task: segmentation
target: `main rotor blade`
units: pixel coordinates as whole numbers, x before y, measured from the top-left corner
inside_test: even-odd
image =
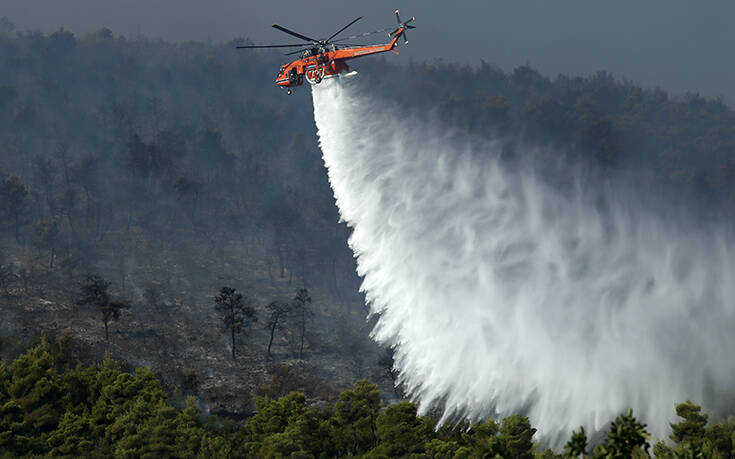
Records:
[[[291,52],[284,54],[287,56],[300,53],[305,51],[311,48],[304,48]]]
[[[388,28],[384,28],[382,29],[378,29],[374,31],[368,32],[363,33],[347,37],[340,38],[336,40],[335,40],[331,43],[337,43],[358,38],[360,38],[371,35],[377,33],[386,32],[392,29]]]
[[[330,40],[334,38],[346,29],[355,23],[363,17],[358,17],[345,26],[341,29],[325,40],[325,42],[329,42]]]
[[[397,9],[396,8],[395,13],[399,27],[401,24],[400,16],[399,14],[399,10]]]
[[[245,48],[249,49],[260,48],[275,48],[296,47],[302,47],[305,45],[303,44],[286,44],[282,45],[255,45],[237,46],[237,48]]]
[[[283,27],[273,23],[272,27],[303,40],[317,43],[320,41],[300,34]]]

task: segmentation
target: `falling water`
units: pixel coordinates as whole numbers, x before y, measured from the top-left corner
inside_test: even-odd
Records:
[[[535,163],[531,148],[526,159],[511,167],[501,159],[499,142],[468,139],[440,123],[411,119],[409,108],[393,106],[359,90],[359,83],[346,84],[337,80],[313,87],[314,113],[323,157],[342,219],[354,230],[349,241],[370,309],[378,318],[372,337],[380,343],[393,346],[401,383],[423,412],[439,406],[445,419],[497,417],[520,412],[528,415],[541,436],[557,443],[580,425],[596,431],[630,406],[659,438],[667,434],[675,403],[690,399],[700,402],[715,389],[727,390],[735,379],[735,362],[729,356],[735,342],[733,259],[728,238],[715,228],[692,225],[648,211],[629,194],[614,192],[614,185],[591,184],[577,177],[580,168],[567,167],[566,185],[553,185]]]

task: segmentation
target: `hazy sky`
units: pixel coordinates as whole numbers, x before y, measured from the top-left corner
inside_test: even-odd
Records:
[[[658,85],[675,93],[691,90],[710,96],[724,95],[729,103],[735,103],[735,28],[732,24],[735,13],[735,0],[708,0],[702,3],[691,0],[457,0],[373,0],[360,2],[340,0],[288,0],[283,2],[238,0],[0,0],[0,16],[6,16],[21,29],[52,31],[62,26],[78,35],[107,26],[117,34],[133,36],[139,31],[146,36],[174,40],[229,40],[240,35],[259,43],[292,43],[292,38],[271,28],[273,22],[317,38],[328,36],[355,17],[362,15],[364,19],[351,28],[349,32],[361,32],[394,25],[393,9],[399,7],[405,17],[416,16],[417,29],[412,31],[409,44],[394,61],[437,59],[477,64],[482,59],[509,70],[526,62],[546,74],[586,74],[604,69],[649,86]],[[386,36],[375,35],[372,41],[380,43]]]

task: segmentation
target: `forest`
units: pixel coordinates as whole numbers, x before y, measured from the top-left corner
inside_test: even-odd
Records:
[[[288,97],[272,83],[283,56],[269,52],[242,52],[234,48],[244,37],[225,43],[172,43],[140,37],[127,38],[104,28],[81,37],[62,29],[50,34],[17,30],[10,20],[0,19],[0,359],[0,451],[7,455],[223,456],[324,457],[366,455],[376,457],[525,457],[557,454],[536,445],[529,421],[520,415],[503,420],[435,429],[435,418],[416,416],[416,407],[402,398],[390,351],[371,342],[353,256],[346,243],[351,230],[340,222],[318,148],[308,87]],[[706,99],[694,93],[671,95],[661,88],[645,88],[604,71],[588,76],[543,76],[528,65],[506,72],[484,61],[469,67],[437,61],[397,65],[378,58],[359,62],[359,72],[377,97],[408,109],[413,117],[439,120],[459,135],[503,139],[505,161],[518,161],[526,145],[541,145],[572,163],[584,163],[603,177],[645,177],[648,190],[662,200],[693,202],[692,210],[713,219],[728,217],[735,194],[735,112],[720,99]],[[588,443],[583,430],[570,439],[567,453],[618,457],[650,453],[662,457],[729,457],[735,423],[731,419],[709,424],[694,402],[676,406],[682,421],[673,428],[669,447],[650,438],[632,414],[622,413],[603,437]]]
[[[243,423],[203,414],[195,397],[169,390],[146,368],[129,370],[108,355],[94,365],[72,364],[68,359],[67,342],[62,338],[52,345],[43,336],[39,342],[9,364],[0,363],[0,453],[5,457],[110,457],[133,458],[192,457],[239,457],[310,458],[345,457],[383,458],[397,457],[426,458],[529,458],[586,457],[603,458],[648,457],[670,458],[731,457],[735,432],[735,418],[711,424],[699,405],[688,401],[675,406],[680,421],[671,425],[671,447],[659,440],[653,446],[645,424],[638,421],[630,410],[614,419],[598,444],[591,445],[583,427],[573,433],[560,454],[542,446],[533,439],[536,431],[525,416],[513,415],[498,421],[438,425],[435,418],[418,415],[414,404],[405,400],[383,408],[378,386],[363,379],[341,393],[334,403],[308,404],[304,393],[292,392],[277,398],[269,393],[255,398],[256,414]]]

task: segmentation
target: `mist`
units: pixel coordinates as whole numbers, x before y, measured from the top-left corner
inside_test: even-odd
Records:
[[[83,35],[105,26],[127,37],[143,36],[174,41],[228,41],[236,37],[248,38],[257,43],[280,43],[289,37],[269,27],[275,22],[309,35],[326,36],[359,15],[364,19],[351,30],[363,32],[393,25],[392,9],[399,8],[407,15],[417,16],[419,29],[413,34],[409,53],[396,59],[406,64],[410,59],[476,64],[483,60],[497,64],[507,71],[528,63],[552,78],[559,73],[590,74],[604,69],[613,72],[616,77],[632,79],[651,87],[659,86],[677,94],[695,89],[707,97],[723,96],[731,103],[735,98],[735,67],[728,57],[735,34],[728,21],[735,12],[735,5],[724,0],[696,4],[683,0],[659,0],[644,2],[593,3],[580,0],[553,2],[536,0],[519,3],[475,0],[458,5],[405,0],[398,2],[379,1],[362,4],[313,0],[284,5],[252,0],[248,1],[220,0],[208,2],[159,0],[155,2],[129,1],[118,3],[72,0],[61,3],[44,0],[6,0],[0,13],[18,24],[18,28],[52,32],[62,27]],[[384,35],[374,35],[368,41],[380,42]]]
[[[425,413],[437,407],[443,412],[442,422],[526,412],[542,438],[557,444],[580,425],[596,431],[630,406],[662,439],[676,400],[706,400],[734,386],[735,365],[725,357],[734,344],[733,267],[732,237],[718,224],[694,223],[686,209],[661,205],[636,193],[642,189],[623,177],[600,180],[582,164],[566,163],[542,145],[522,146],[523,158],[512,165],[503,160],[501,139],[473,138],[444,124],[367,94],[359,81],[333,82],[313,88],[314,113],[320,145],[341,217],[353,231],[349,240],[371,315],[378,317],[372,338],[394,349],[399,382]]]

